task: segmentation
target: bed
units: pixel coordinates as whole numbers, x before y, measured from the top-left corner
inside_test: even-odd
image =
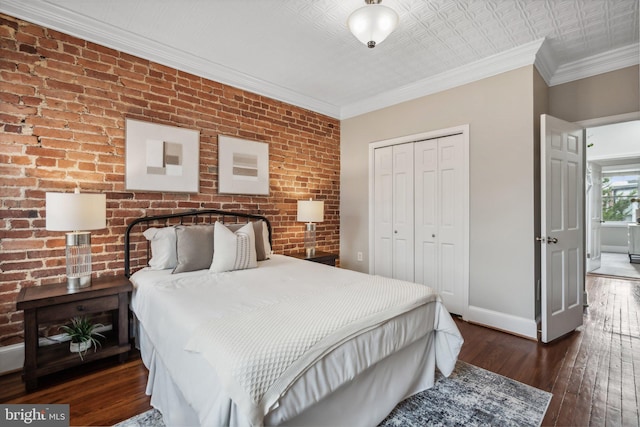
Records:
[[[452,372],[463,340],[456,326],[435,292],[424,286],[338,268],[271,253],[271,225],[265,216],[212,210],[201,210],[175,214],[138,218],[129,225],[125,236],[125,273],[135,286],[130,306],[135,316],[135,333],[143,361],[149,371],[147,389],[152,405],[162,413],[166,425],[240,426],[255,425],[378,425],[402,400],[433,385],[436,367],[446,376]]]

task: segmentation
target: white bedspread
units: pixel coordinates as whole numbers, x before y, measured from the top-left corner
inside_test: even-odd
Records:
[[[365,280],[346,284],[317,295],[286,299],[274,304],[217,320],[209,321],[197,328],[187,344],[186,350],[201,352],[216,370],[225,388],[237,405],[243,410],[254,425],[261,425],[269,409],[312,364],[344,342],[387,321],[396,316],[438,299],[437,294],[430,288],[416,284],[377,276],[367,276]],[[371,349],[370,365],[375,363],[416,339],[409,333],[394,340],[394,346],[377,346]]]
[[[225,374],[212,368],[203,354],[185,351],[190,338],[206,325],[219,322],[230,322],[249,313],[256,314],[286,305],[285,301],[309,301],[310,306],[323,301],[330,294],[348,289],[355,283],[361,283],[370,275],[276,255],[270,260],[259,262],[259,268],[214,274],[207,271],[190,272],[172,275],[167,271],[140,271],[131,276],[135,289],[132,299],[132,308],[142,325],[153,348],[153,357],[159,358],[186,401],[196,413],[201,425],[246,424],[252,423],[242,410],[236,413],[235,399],[226,387],[220,385]],[[376,359],[393,350],[383,348],[402,346],[401,340],[408,345],[434,333],[435,362],[442,373],[449,376],[454,366],[462,341],[456,326],[444,307],[434,299],[386,322],[357,339],[353,339],[331,352],[297,381],[283,396],[278,387],[269,401],[274,404],[264,406],[269,413],[264,423],[281,423],[305,411],[376,363]],[[412,285],[425,292],[432,296],[431,291],[420,285]],[[276,324],[265,328],[275,330],[286,325]],[[354,292],[351,300],[357,300],[360,293]],[[370,350],[382,347],[380,352]]]

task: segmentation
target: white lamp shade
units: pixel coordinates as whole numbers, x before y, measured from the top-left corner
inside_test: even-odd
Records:
[[[102,194],[74,193],[54,193],[46,192],[46,229],[52,231],[82,231],[102,229],[106,227],[106,196]]]
[[[302,222],[322,222],[324,218],[324,201],[304,200],[298,201],[297,212],[297,221]]]
[[[387,38],[396,27],[399,20],[398,14],[391,8],[378,4],[370,4],[356,10],[349,16],[347,24],[350,30],[356,38],[366,45],[372,41],[377,45]]]

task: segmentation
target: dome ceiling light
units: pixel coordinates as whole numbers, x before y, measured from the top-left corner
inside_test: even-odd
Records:
[[[370,48],[372,48],[386,39],[397,26],[399,19],[398,14],[391,8],[381,5],[381,0],[365,0],[366,6],[360,8],[354,11],[349,17],[347,23],[350,30],[355,37]]]

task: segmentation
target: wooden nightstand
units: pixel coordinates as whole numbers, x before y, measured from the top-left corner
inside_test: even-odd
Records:
[[[286,254],[286,255],[300,259],[311,261],[328,265],[335,267],[336,261],[339,257],[338,255],[326,252],[320,251],[316,251],[314,256],[307,257],[306,252],[299,252]]]
[[[58,284],[24,288],[18,293],[17,310],[24,310],[24,332],[25,346],[24,379],[28,392],[37,387],[37,381],[39,377],[72,367],[82,363],[117,355],[124,362],[131,347],[129,341],[128,304],[129,294],[133,288],[129,280],[121,276],[93,279],[90,287],[69,291],[66,282]],[[112,330],[104,332],[106,340],[101,340],[102,346],[95,352],[91,349],[80,359],[78,354],[69,352],[69,341],[39,347],[38,329],[40,324],[58,321],[62,324],[66,323],[71,317],[111,311]]]

